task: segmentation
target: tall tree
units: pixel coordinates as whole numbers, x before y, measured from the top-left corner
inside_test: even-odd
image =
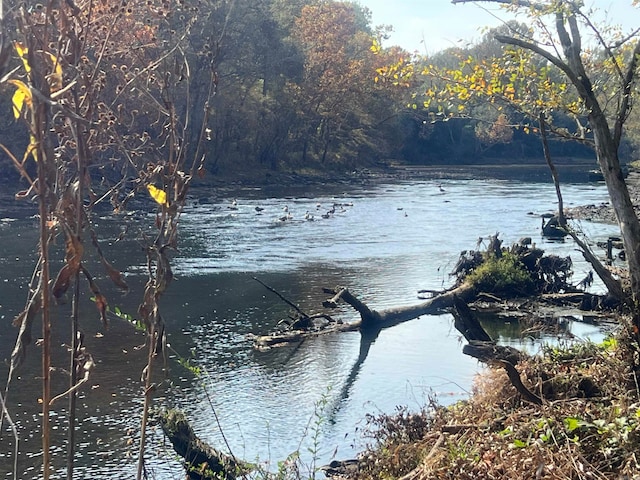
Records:
[[[350,2],[321,2],[303,8],[295,23],[292,35],[304,54],[304,71],[300,82],[290,83],[290,90],[295,100],[300,122],[298,128],[299,150],[303,164],[312,159],[324,163],[330,159],[338,160],[342,157],[354,157],[358,155],[358,149],[371,140],[372,127],[382,120],[376,107],[379,95],[387,86],[373,81],[376,70],[381,64],[380,60],[371,49],[373,35],[368,26],[368,13]]]
[[[521,114],[524,122],[519,125],[526,131],[534,131],[540,125],[559,136],[593,146],[619,223],[627,255],[630,279],[625,297],[634,308],[636,331],[640,326],[638,303],[640,299],[640,223],[635,213],[621,167],[619,153],[625,123],[629,117],[638,77],[638,63],[640,59],[640,29],[625,35],[616,29],[596,26],[581,2],[562,0],[532,2],[525,0],[485,0],[506,5],[510,9],[524,12],[530,19],[531,29],[512,29],[494,34],[495,39],[505,46],[501,56],[479,59],[472,56],[462,58],[457,68],[443,69],[427,64],[422,73],[440,81],[426,89],[425,108],[436,108],[445,119],[467,112],[468,106],[487,101],[499,109],[507,105]],[[573,125],[558,124],[558,111],[573,120]],[[582,37],[589,37],[593,43],[588,49],[583,49]],[[623,296],[620,287],[609,289]],[[453,0],[453,3],[467,3],[467,0]],[[404,65],[394,65],[395,69],[405,69]]]
[[[640,325],[640,313],[638,309],[640,298],[640,223],[634,209],[620,164],[619,151],[625,122],[629,116],[638,75],[638,64],[640,60],[640,36],[637,30],[626,36],[607,36],[605,29],[598,28],[592,21],[582,2],[567,0],[558,0],[535,2],[521,0],[508,3],[515,9],[526,11],[531,17],[533,24],[543,28],[539,37],[534,37],[517,32],[495,35],[496,40],[543,59],[560,71],[579,99],[577,104],[565,104],[565,108],[575,112],[578,127],[573,136],[578,139],[584,138],[588,131],[592,132],[596,154],[621,231],[628,261],[630,281],[630,297],[637,312],[635,322],[636,330]],[[588,33],[592,35],[602,55],[598,58],[588,49],[583,48],[583,38]],[[467,0],[453,0],[453,3],[467,3]],[[578,114],[583,114],[587,122],[582,122]],[[506,3],[501,0],[485,0],[496,3]],[[602,76],[603,69],[607,73],[606,77]]]

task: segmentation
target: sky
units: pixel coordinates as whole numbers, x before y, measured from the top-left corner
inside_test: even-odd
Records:
[[[360,5],[369,8],[372,13],[372,25],[389,24],[394,27],[394,32],[389,40],[385,42],[384,46],[398,45],[411,52],[416,51],[422,54],[431,54],[449,47],[460,46],[466,43],[480,40],[483,34],[482,28],[498,26],[510,17],[497,5],[487,2],[479,2],[451,5],[451,0],[359,0]],[[621,25],[628,31],[640,27],[640,8],[631,7],[631,0],[585,0],[585,5],[600,9],[599,18]]]

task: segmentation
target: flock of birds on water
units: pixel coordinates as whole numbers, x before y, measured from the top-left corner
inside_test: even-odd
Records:
[[[304,221],[314,221],[317,219],[329,219],[335,214],[346,213],[348,208],[353,206],[353,202],[329,202],[329,207],[318,202],[315,207],[315,211],[306,210],[302,217],[296,217],[288,205],[282,206],[274,220],[274,224],[282,224],[300,218]],[[233,198],[226,207],[226,211],[233,212],[240,210],[241,206],[237,199]],[[257,204],[253,209],[256,215],[261,215],[267,213],[273,214],[273,208],[268,208]],[[444,194],[446,191],[441,184],[437,184],[438,194]],[[403,211],[404,217],[408,217],[408,213],[404,211],[404,207],[397,207],[397,211]],[[210,203],[207,201],[201,201],[201,203]],[[220,209],[225,207],[216,207]],[[281,207],[274,207],[279,209]]]
[[[353,206],[353,202],[333,202],[328,209],[320,203],[316,203],[316,208],[314,212],[307,210],[302,217],[302,220],[307,221],[315,221],[317,217],[324,219],[328,219],[337,213],[346,213],[348,208]],[[281,209],[274,221],[276,223],[283,223],[292,221],[296,218],[293,212],[288,205],[284,205]],[[236,211],[240,208],[237,199],[233,199],[227,207],[228,211]],[[252,207],[256,215],[261,215],[266,212],[267,208],[259,205]]]

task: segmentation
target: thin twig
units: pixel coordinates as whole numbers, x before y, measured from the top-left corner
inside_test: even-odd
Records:
[[[276,290],[263,282],[256,277],[251,277],[256,281],[273,293],[275,294],[286,303],[297,311],[301,315],[304,317],[310,317],[296,305],[285,297],[280,293]]]

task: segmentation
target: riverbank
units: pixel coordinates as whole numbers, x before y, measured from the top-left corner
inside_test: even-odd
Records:
[[[194,185],[200,187],[222,188],[239,187],[267,187],[271,185],[285,186],[365,184],[380,182],[412,180],[451,179],[521,179],[550,182],[551,178],[548,168],[543,159],[521,163],[505,161],[483,164],[439,165],[412,165],[392,163],[381,163],[365,168],[336,170],[330,169],[322,170],[302,169],[285,171],[264,169],[240,170],[223,174],[207,173],[200,179],[196,179]],[[589,181],[589,170],[593,168],[593,163],[582,159],[567,159],[558,165],[563,181],[576,180],[580,183]]]
[[[640,464],[636,455],[640,444],[640,393],[636,371],[637,341],[629,318],[619,312],[616,316],[618,328],[616,333],[598,344],[590,342],[544,347],[541,353],[517,364],[517,373],[525,387],[544,400],[539,405],[526,399],[514,385],[513,378],[496,362],[478,376],[469,399],[444,408],[434,401],[422,412],[412,413],[402,410],[397,415],[369,417],[368,427],[370,447],[354,467],[330,469],[341,479],[366,480],[393,478],[404,480],[450,479],[502,479],[506,478],[539,479],[588,479],[640,479]],[[566,212],[569,217],[612,223],[617,221],[609,201],[570,209]],[[640,201],[640,173],[632,171],[626,181],[637,212]]]
[[[520,363],[518,369],[523,382],[546,399],[542,405],[534,405],[523,400],[502,369],[490,368],[478,377],[471,398],[446,409],[433,404],[431,411],[415,414],[401,413],[395,416],[370,418],[369,424],[373,446],[360,460],[357,469],[346,470],[341,479],[372,480],[382,478],[393,478],[407,480],[458,479],[638,479],[640,468],[636,454],[640,445],[640,413],[636,380],[631,368],[634,352],[633,341],[623,333],[618,337],[599,344],[586,343],[567,348],[546,347],[543,354]]]

